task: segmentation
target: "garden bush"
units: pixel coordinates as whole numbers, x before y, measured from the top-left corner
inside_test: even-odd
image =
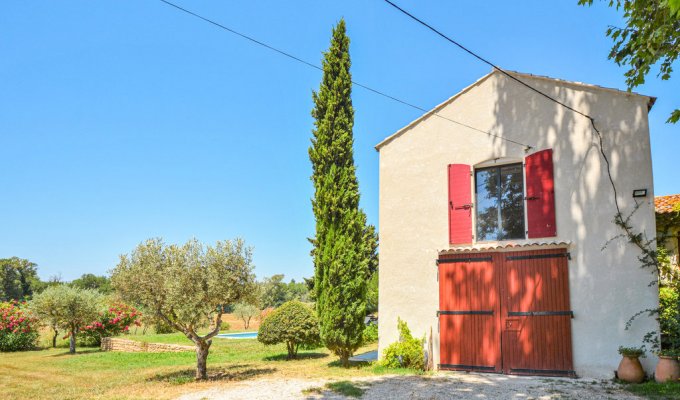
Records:
[[[91,323],[80,328],[78,335],[83,342],[88,345],[101,345],[101,338],[115,336],[128,332],[130,326],[134,325],[139,326],[140,324],[141,313],[135,308],[129,305],[119,302],[115,302],[105,311],[100,313],[99,318]]]
[[[362,342],[363,344],[367,344],[374,343],[378,341],[378,327],[377,323],[370,323],[370,324],[366,326],[363,332],[363,338]]]
[[[25,303],[20,303],[14,301],[8,302],[0,303],[0,351],[4,352],[26,350],[36,347],[39,335],[37,318],[29,314],[25,309]]]
[[[384,351],[382,365],[389,368],[406,368],[420,370],[424,370],[425,364],[423,347],[424,339],[418,339],[413,337],[406,323],[399,318],[398,321],[398,328],[400,335],[399,341],[388,346]]]
[[[661,287],[659,293],[659,319],[661,335],[661,349],[666,350],[680,350],[680,297],[678,291],[675,287]]]
[[[275,310],[263,320],[259,328],[258,335],[258,341],[268,345],[282,343],[286,343],[288,354],[288,359],[296,358],[299,346],[309,348],[318,346],[320,342],[319,323],[317,316],[312,308],[296,300],[292,300],[285,303]]]

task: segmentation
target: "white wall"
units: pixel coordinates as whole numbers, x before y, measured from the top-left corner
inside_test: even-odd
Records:
[[[640,269],[637,259],[638,251],[624,240],[618,240],[601,250],[606,241],[621,233],[612,222],[615,212],[613,197],[595,135],[587,119],[550,102],[497,72],[479,81],[464,94],[437,112],[442,115],[532,146],[534,151],[553,148],[558,240],[571,242],[570,280],[571,302],[575,317],[572,321],[574,364],[578,376],[610,378],[620,359],[616,349],[621,345],[640,345],[644,333],[659,330],[656,321],[642,316],[626,331],[625,322],[637,311],[658,306],[657,288],[647,284],[657,279],[653,271]],[[415,335],[423,335],[432,328],[434,333],[435,363],[439,362],[437,329],[438,289],[436,261],[438,251],[448,249],[447,165],[451,163],[475,164],[499,157],[523,158],[526,154],[520,146],[470,130],[435,116],[430,116],[411,127],[407,131],[380,147],[380,207],[379,214],[380,258],[379,351],[398,339],[396,323],[398,316],[406,321]],[[635,205],[632,189],[648,188],[648,197],[639,200],[640,206],[632,220],[636,229],[654,236],[653,188],[646,97],[572,85],[547,79],[521,77],[532,85],[595,117],[597,126],[601,130],[624,214],[630,213]],[[642,362],[651,373],[655,360],[649,356]]]

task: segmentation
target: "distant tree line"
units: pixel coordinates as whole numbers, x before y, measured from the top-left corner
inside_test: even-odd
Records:
[[[0,302],[15,300],[19,301],[29,299],[35,295],[44,291],[46,288],[63,284],[67,284],[75,288],[96,290],[102,294],[110,294],[112,290],[110,279],[106,276],[98,276],[94,274],[87,273],[69,283],[62,280],[60,276],[54,276],[45,281],[41,280],[38,276],[37,271],[37,264],[25,259],[17,257],[0,259]]]

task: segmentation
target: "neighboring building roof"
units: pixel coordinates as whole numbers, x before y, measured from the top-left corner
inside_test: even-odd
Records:
[[[412,127],[419,123],[419,122],[440,110],[484,81],[493,75],[501,72],[494,68],[493,70],[459,92],[433,108],[396,132],[386,138],[374,147],[378,152],[382,147],[398,137]],[[647,98],[648,111],[650,111],[656,100],[656,97],[644,95],[638,93],[579,82],[573,81],[569,81],[550,77],[518,72],[517,71],[503,70],[518,78],[525,78],[551,81],[573,86],[590,89],[612,92],[630,96],[631,95]]]
[[[662,214],[665,213],[669,213],[677,210],[680,206],[680,194],[673,194],[675,195],[660,196],[656,196],[654,200],[656,213]]]

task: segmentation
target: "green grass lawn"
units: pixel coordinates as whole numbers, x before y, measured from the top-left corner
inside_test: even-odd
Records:
[[[208,361],[209,382],[194,382],[195,356],[194,352],[170,353],[136,353],[102,352],[95,348],[80,347],[76,355],[68,354],[65,340],[60,340],[58,348],[14,353],[0,353],[0,387],[2,391],[1,399],[80,399],[171,398],[186,392],[200,389],[210,385],[263,377],[332,378],[342,379],[384,373],[410,373],[406,371],[387,370],[367,364],[345,369],[338,365],[337,357],[333,356],[324,348],[300,351],[298,360],[286,361],[285,345],[265,346],[253,339],[233,340],[214,338]],[[181,333],[161,335],[128,335],[124,338],[150,342],[192,345]],[[359,349],[359,352],[375,350],[376,344]],[[43,338],[43,346],[48,342]]]
[[[652,380],[639,384],[624,384],[624,388],[633,393],[639,396],[650,399],[680,399],[680,382],[658,383]]]

